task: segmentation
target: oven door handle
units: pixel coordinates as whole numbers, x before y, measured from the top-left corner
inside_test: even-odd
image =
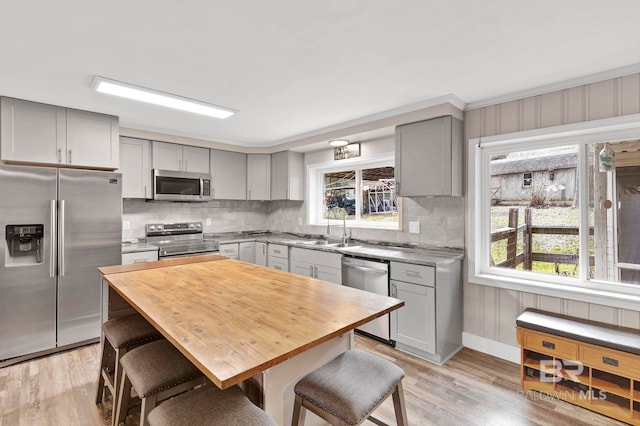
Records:
[[[367,273],[371,273],[382,274],[386,275],[388,270],[384,269],[380,269],[368,267],[360,266],[348,263],[343,263],[346,267],[351,268]]]

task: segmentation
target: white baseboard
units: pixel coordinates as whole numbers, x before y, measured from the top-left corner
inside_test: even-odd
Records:
[[[463,332],[462,340],[463,346],[518,364],[520,363],[520,348],[517,346],[513,346],[475,335],[465,332]]]

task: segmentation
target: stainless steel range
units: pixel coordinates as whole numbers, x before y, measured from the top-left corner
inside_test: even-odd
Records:
[[[157,224],[159,223],[148,224],[145,226],[147,243],[155,245],[159,247],[159,258],[182,257],[191,255],[218,252],[218,241],[205,241],[203,231],[202,222],[186,222],[182,223]]]

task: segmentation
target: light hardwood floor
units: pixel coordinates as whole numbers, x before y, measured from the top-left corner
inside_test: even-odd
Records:
[[[357,335],[355,345],[393,361],[405,371],[404,389],[409,425],[576,425],[593,426],[622,425],[622,423],[558,400],[545,397],[537,393],[523,395],[519,388],[519,367],[514,364],[465,348],[443,366],[438,366]],[[107,425],[111,408],[109,402],[98,408],[94,403],[99,351],[99,346],[95,344],[0,369],[0,426],[41,425]],[[389,398],[376,412],[384,418],[393,419],[393,407]],[[127,426],[137,424],[136,415],[127,417]]]

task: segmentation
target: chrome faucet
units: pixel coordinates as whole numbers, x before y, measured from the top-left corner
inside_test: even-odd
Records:
[[[346,215],[347,214],[343,215],[343,230],[342,241],[342,245],[346,245],[347,241],[346,226]]]

